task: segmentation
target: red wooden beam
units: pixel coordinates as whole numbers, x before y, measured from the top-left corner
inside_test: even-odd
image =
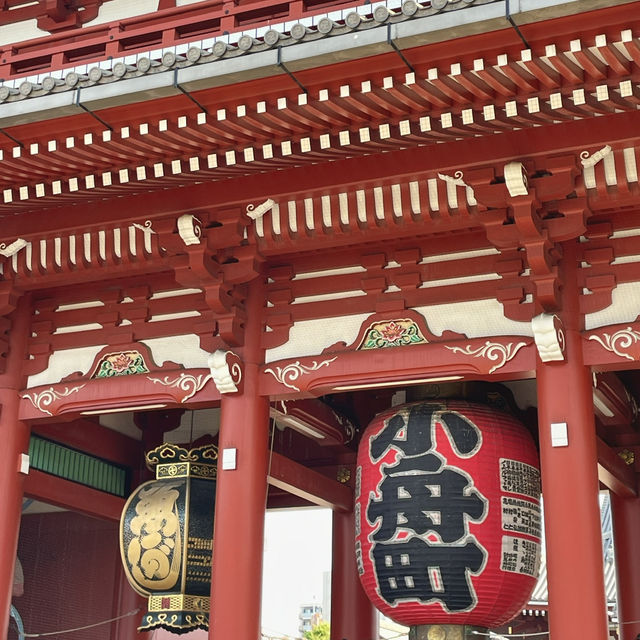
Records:
[[[42,424],[33,427],[34,434],[50,439],[70,447],[130,468],[137,468],[142,460],[142,455],[140,451],[140,444],[137,440],[107,428],[87,419],[78,419],[68,423]]]
[[[31,468],[25,480],[24,489],[25,496],[60,507],[71,510],[91,516],[114,521],[119,521],[125,502],[122,498],[75,483]]]
[[[285,490],[294,495],[302,498],[315,505],[337,509],[343,511],[351,511],[353,503],[353,494],[351,488],[344,485],[277,453],[271,452],[271,462],[268,477],[268,484]]]
[[[50,387],[36,387],[22,393],[20,404],[20,419],[28,422],[47,421],[53,416],[77,417],[81,415],[95,415],[106,412],[172,407],[178,407],[187,400],[191,400],[190,406],[196,406],[202,403],[209,405],[219,400],[220,394],[211,379],[209,370],[201,369],[183,369],[166,370],[157,368],[157,376],[137,376],[137,380],[129,380],[124,377],[98,378],[82,381],[81,384],[57,383]],[[180,387],[179,383],[183,374],[192,376],[194,382],[188,390]],[[42,402],[43,398],[48,401],[51,393],[55,397],[45,406]]]
[[[353,391],[361,389],[403,387],[410,385],[463,379],[493,379],[502,380],[528,376],[535,366],[535,349],[532,338],[520,336],[503,336],[492,339],[479,338],[451,340],[439,343],[418,344],[404,349],[349,350],[333,352],[291,360],[281,360],[263,365],[261,369],[260,393],[271,398],[284,398],[288,396],[321,395],[332,392]],[[498,360],[490,358],[498,353],[502,354]]]
[[[613,492],[621,497],[626,498],[635,497],[638,495],[636,475],[632,467],[626,465],[620,457],[602,440],[598,438],[596,443],[597,447],[598,461],[598,477],[601,483]]]

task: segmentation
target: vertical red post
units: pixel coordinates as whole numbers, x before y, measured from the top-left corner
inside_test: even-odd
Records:
[[[545,520],[549,602],[549,624],[551,640],[578,638],[582,640],[602,640],[609,637],[604,584],[603,557],[598,490],[596,438],[592,393],[592,376],[589,368],[584,365],[581,340],[582,321],[579,306],[577,245],[568,241],[564,246],[564,256],[560,268],[562,278],[561,311],[566,340],[566,362],[539,363],[537,370],[539,431]],[[561,436],[564,430],[562,423],[566,423],[567,444],[552,441],[552,431]]]
[[[640,633],[640,548],[638,544],[638,535],[640,531],[640,498],[623,498],[611,493],[611,499],[616,560],[617,591],[618,603],[618,617],[621,631],[620,640],[635,640]]]
[[[118,640],[142,640],[149,637],[148,632],[140,633],[137,628],[146,610],[147,603],[147,599],[135,592],[127,580],[125,574],[124,569],[120,566],[118,572],[117,582],[115,586],[117,591],[114,595],[114,617],[122,616],[135,610],[140,609],[138,613],[119,619],[112,624],[113,638],[118,638]]]
[[[355,520],[353,512],[342,512],[334,509],[332,531],[333,538],[332,551],[331,607],[331,640],[378,640],[378,612],[367,597],[361,585],[357,569],[355,554]]]
[[[258,640],[260,634],[261,594],[265,512],[267,486],[269,405],[267,398],[258,395],[258,375],[262,354],[260,346],[261,322],[263,315],[263,288],[261,282],[257,281],[251,285],[247,305],[247,322],[243,354],[244,368],[244,390],[242,395],[230,395],[222,397],[219,440],[219,456],[214,533],[211,604],[209,639],[214,640]],[[224,469],[221,462],[226,450],[235,450],[236,460],[235,468]]]
[[[0,638],[6,639],[8,630],[14,570],[22,508],[24,476],[20,471],[20,455],[28,452],[30,432],[28,425],[18,421],[19,391],[22,387],[22,374],[30,325],[30,306],[27,298],[23,297],[11,318],[11,339],[6,364],[6,372],[0,376],[0,439],[2,443],[0,454],[0,517]]]

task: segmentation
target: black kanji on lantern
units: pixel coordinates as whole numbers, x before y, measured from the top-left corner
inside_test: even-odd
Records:
[[[379,525],[371,535],[373,559],[381,597],[390,604],[407,599],[426,602],[438,599],[449,612],[471,610],[478,601],[469,575],[479,573],[484,568],[487,552],[469,532],[469,522],[480,522],[486,514],[487,500],[474,487],[472,478],[458,467],[446,464],[447,460],[436,451],[435,424],[441,424],[457,457],[470,457],[481,447],[481,435],[475,424],[462,415],[437,404],[421,404],[399,412],[390,418],[379,433],[370,439],[370,458],[377,462],[392,449],[398,451],[393,464],[381,464],[381,477],[376,494],[371,496],[367,509],[367,518],[372,526]]]
[[[398,600],[415,599],[424,602],[436,599],[440,600],[450,612],[469,609],[475,602],[475,598],[468,580],[468,572],[477,573],[482,568],[485,558],[483,549],[470,540],[461,546],[434,545],[415,537],[400,543],[380,543],[375,546],[373,554],[381,595],[390,605]]]
[[[448,410],[444,406],[429,404],[420,404],[411,408],[405,424],[404,415],[400,412],[388,420],[383,430],[371,440],[371,457],[375,461],[382,457],[392,446],[403,452],[405,456],[414,456],[432,450],[434,445],[434,433],[436,421],[441,423],[453,447],[460,456],[472,455],[481,443],[481,434],[475,425],[465,417],[458,413]]]
[[[471,479],[455,467],[441,467],[441,458],[432,454],[420,457],[435,461],[437,465],[433,471],[419,474],[398,472],[398,466],[407,467],[407,463],[416,459],[404,459],[400,464],[383,470],[386,476],[379,486],[381,498],[370,502],[366,515],[371,523],[381,518],[381,526],[373,535],[373,539],[378,541],[389,540],[394,536],[398,528],[409,529],[418,534],[433,532],[445,543],[451,543],[461,539],[467,534],[466,519],[477,520],[482,518],[485,508],[485,503],[472,485]],[[415,466],[411,468],[413,472],[418,470]]]

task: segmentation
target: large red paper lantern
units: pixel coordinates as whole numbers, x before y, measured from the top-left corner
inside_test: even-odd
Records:
[[[356,481],[356,554],[361,581],[369,598],[380,611],[397,622],[410,626],[436,624],[472,625],[490,628],[509,622],[526,605],[537,580],[540,550],[540,487],[538,457],[531,435],[514,417],[491,408],[462,401],[441,401],[405,405],[378,415],[365,431],[359,447]]]

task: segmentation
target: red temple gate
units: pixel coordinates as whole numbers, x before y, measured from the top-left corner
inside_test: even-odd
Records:
[[[114,1],[80,3],[5,3],[1,5],[4,83],[0,90],[0,191],[3,340],[0,381],[2,449],[0,510],[0,629],[6,629],[23,495],[110,520],[118,519],[124,498],[103,484],[33,466],[35,438],[114,464],[139,482],[141,451],[155,447],[181,420],[182,410],[220,409],[219,425],[208,430],[222,457],[217,486],[210,638],[253,640],[259,635],[263,520],[266,506],[326,505],[334,508],[333,640],[377,638],[372,607],[360,589],[353,549],[353,490],[356,446],[367,423],[399,394],[428,397],[473,396],[475,381],[503,385],[481,393],[484,400],[508,388],[539,444],[546,532],[551,638],[608,639],[598,501],[601,485],[611,490],[616,531],[621,638],[631,640],[640,632],[640,587],[633,534],[638,517],[636,473],[639,328],[638,118],[640,52],[638,2],[558,1],[543,9],[488,0],[387,3],[311,2],[163,2],[119,19]],[[142,434],[140,442],[107,428],[105,415],[132,411]],[[270,419],[284,427],[269,450]],[[31,441],[32,469],[24,459]],[[135,637],[122,627],[117,638]]]

